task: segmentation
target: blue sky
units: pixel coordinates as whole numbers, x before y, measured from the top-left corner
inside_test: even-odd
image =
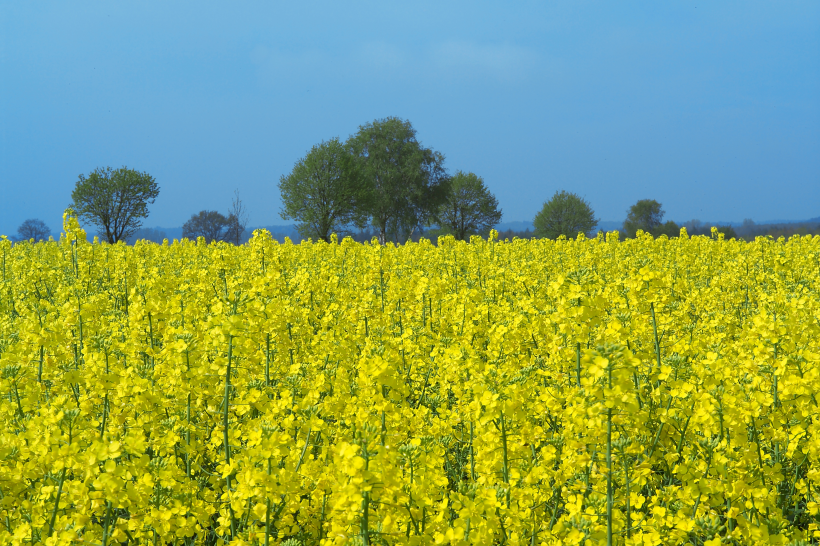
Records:
[[[362,124],[389,115],[411,120],[423,144],[445,153],[449,170],[473,171],[483,177],[500,202],[506,221],[530,220],[554,191],[564,189],[585,196],[602,220],[622,220],[630,204],[645,197],[659,200],[672,220],[802,219],[820,216],[820,3],[814,0],[779,2],[402,2],[3,2],[0,8],[0,233],[12,234],[25,218],[41,218],[57,232],[77,176],[100,166],[126,166],[153,174],[162,190],[145,225],[175,227],[202,209],[226,211],[235,188],[245,200],[252,225],[282,224],[277,182],[313,144],[335,136],[346,138]]]

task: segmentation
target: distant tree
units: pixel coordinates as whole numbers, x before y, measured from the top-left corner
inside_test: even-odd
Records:
[[[234,220],[216,211],[209,211],[205,210],[193,215],[183,226],[182,237],[192,239],[201,236],[205,238],[208,243],[215,241],[226,241],[230,232],[231,226]]]
[[[240,245],[248,223],[247,212],[239,196],[238,190],[235,190],[231,208],[228,215],[229,225],[225,240],[231,242],[236,245]]]
[[[634,237],[638,229],[648,233],[654,234],[656,229],[661,226],[664,213],[661,204],[654,200],[644,199],[631,206],[628,212],[627,218],[624,223],[624,230],[627,237]]]
[[[361,126],[358,132],[349,139],[348,145],[357,162],[359,179],[365,192],[361,207],[357,209],[366,215],[377,231],[380,242],[385,243],[389,234],[396,238],[405,236],[426,225],[446,198],[449,180],[444,169],[444,157],[441,153],[423,147],[417,139],[416,132],[409,121],[388,117]]]
[[[724,233],[724,239],[727,240],[734,238],[738,238],[737,233],[733,227],[729,225],[725,225],[721,226],[716,226],[719,233]]]
[[[458,171],[450,180],[450,189],[441,205],[432,216],[432,221],[438,225],[444,232],[452,233],[457,240],[465,240],[469,235],[487,232],[501,221],[502,212],[498,207],[498,201],[485,185],[483,179],[475,174]]]
[[[363,225],[365,221],[364,202],[366,192],[356,178],[355,162],[346,147],[337,137],[316,145],[301,159],[294,166],[290,174],[281,177],[279,183],[282,205],[280,216],[286,220],[291,219],[297,221],[297,229],[302,236],[329,241],[332,232],[343,232],[351,225]]]
[[[680,226],[672,220],[670,220],[655,228],[652,234],[656,236],[662,235],[666,235],[668,237],[678,237],[680,234]]]
[[[159,193],[159,188],[154,178],[145,172],[141,172],[123,167],[115,170],[108,167],[95,169],[88,177],[81,174],[72,193],[72,208],[76,211],[79,217],[86,220],[102,229],[108,242],[112,244],[125,239],[141,227],[141,219],[148,217],[147,204],[153,204]]]
[[[598,223],[590,204],[584,199],[573,193],[562,190],[555,192],[552,198],[544,204],[541,210],[535,217],[533,221],[535,237],[557,238],[562,234],[568,238],[575,238],[579,232],[588,233],[592,231]]]
[[[34,239],[35,241],[47,239],[51,232],[47,225],[42,220],[36,219],[27,219],[18,227],[17,231],[19,239],[24,240]]]
[[[683,224],[686,228],[689,236],[705,234],[710,231],[701,221],[697,219],[693,219],[688,221]]]
[[[517,231],[510,228],[504,231],[498,232],[498,240],[502,241],[506,239],[512,240],[513,238],[528,239],[533,238],[533,232],[528,228],[523,231]]]
[[[737,234],[743,237],[749,237],[754,235],[758,230],[756,223],[751,219],[745,218],[742,223],[737,230]]]
[[[156,243],[162,243],[167,237],[166,232],[152,228],[140,228],[127,238],[126,241],[129,244],[133,244],[139,240],[144,240]]]

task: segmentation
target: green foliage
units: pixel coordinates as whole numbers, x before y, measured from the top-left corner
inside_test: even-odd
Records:
[[[380,241],[384,242],[389,235],[396,240],[411,234],[430,221],[434,212],[440,207],[447,195],[449,182],[444,169],[444,155],[423,147],[416,137],[416,132],[409,121],[391,117],[364,124],[348,142],[349,148],[357,160],[358,172],[365,194],[359,211],[367,217],[378,232]]]
[[[201,236],[205,238],[208,243],[215,241],[227,241],[231,240],[231,232],[235,225],[236,221],[234,215],[226,216],[216,211],[211,211],[203,210],[198,213],[193,215],[183,226],[182,236],[185,238],[194,239]]]
[[[356,169],[357,165],[347,148],[336,138],[314,146],[305,156],[296,163],[291,173],[280,178],[279,185],[283,207],[279,215],[284,219],[292,219],[298,222],[297,229],[302,236],[329,241],[332,232],[345,232],[347,227],[353,225],[362,226],[365,222],[365,200],[368,194],[359,182]]]
[[[146,173],[122,167],[115,170],[107,167],[95,169],[88,177],[81,174],[72,193],[72,203],[70,207],[74,209],[79,217],[102,229],[108,242],[112,244],[127,238],[141,227],[141,220],[148,216],[147,204],[153,204],[159,193],[159,188],[153,177]]]
[[[665,213],[660,203],[655,200],[644,199],[631,206],[623,226],[626,237],[634,237],[638,230],[654,234],[661,225],[663,217]]]
[[[724,226],[717,226],[718,231],[724,234],[724,238],[727,240],[734,238],[739,238],[735,230],[732,226],[726,225]]]
[[[652,233],[655,236],[665,235],[668,237],[678,237],[680,234],[680,226],[672,220],[670,220],[655,228]]]
[[[434,213],[432,219],[441,229],[442,233],[453,234],[457,240],[464,240],[474,234],[484,234],[500,222],[503,213],[498,207],[498,201],[485,185],[483,179],[475,174],[459,171],[450,179],[450,190],[441,206]]]
[[[556,238],[562,235],[568,238],[575,238],[579,232],[588,233],[594,229],[599,220],[595,218],[594,213],[589,203],[584,199],[575,194],[562,190],[556,192],[550,200],[544,204],[542,209],[535,217],[533,221],[534,227],[534,233],[536,237]]]
[[[711,236],[712,224],[706,224],[697,219],[694,219],[684,223],[684,227],[686,227],[688,236],[702,235]],[[728,225],[718,225],[717,228],[718,232],[723,233],[726,240],[733,238],[738,238],[738,234],[732,226]],[[743,225],[745,227],[749,226],[748,222],[754,225],[753,221],[746,219]]]

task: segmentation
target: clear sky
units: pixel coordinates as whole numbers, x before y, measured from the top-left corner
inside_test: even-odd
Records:
[[[250,212],[251,225],[282,224],[277,182],[313,144],[335,136],[346,138],[363,123],[391,115],[411,120],[423,144],[443,152],[449,170],[479,173],[498,198],[506,221],[530,220],[555,190],[565,189],[586,197],[602,220],[622,220],[630,204],[645,197],[659,200],[672,220],[803,219],[820,216],[820,3],[816,1],[526,2],[433,1],[389,2],[205,2],[1,2],[0,7],[0,233],[12,234],[25,218],[41,218],[57,232],[77,176],[100,166],[126,166],[151,173],[162,189],[145,226],[178,227],[202,209],[227,211],[234,189],[238,189]]]

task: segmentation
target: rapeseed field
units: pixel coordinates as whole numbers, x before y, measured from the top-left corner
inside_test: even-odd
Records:
[[[20,243],[0,239],[0,421],[0,544],[356,545],[798,544],[818,542],[820,347],[820,237],[727,241],[720,235],[655,239],[646,235],[619,242],[617,233],[573,240],[442,239],[397,247],[352,242],[280,244],[259,230],[245,246],[187,241],[129,246],[89,243],[75,218],[67,213],[60,242]]]

